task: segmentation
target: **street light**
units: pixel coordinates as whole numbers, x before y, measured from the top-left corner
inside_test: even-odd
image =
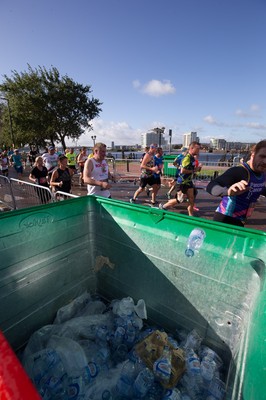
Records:
[[[96,135],[92,136],[91,135],[91,139],[93,140],[93,148],[95,145]]]
[[[8,98],[2,97],[0,97],[0,99],[5,100],[7,103],[8,110],[9,116],[10,131],[12,143],[13,147],[14,145],[14,140],[13,129],[12,124],[11,111]]]

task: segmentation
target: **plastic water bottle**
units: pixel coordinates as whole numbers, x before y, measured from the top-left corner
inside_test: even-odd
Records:
[[[143,368],[139,373],[133,385],[134,396],[137,398],[141,398],[145,397],[145,396],[151,387],[154,381],[154,376],[152,372],[151,372],[149,368]]]
[[[136,376],[135,365],[132,361],[128,360],[126,360],[122,368],[121,373],[116,386],[117,392],[121,395],[128,398],[132,398],[133,388],[133,384],[135,380]]]
[[[136,331],[132,324],[128,324],[126,331],[125,337],[126,341],[126,343],[129,349],[131,349],[134,344],[136,335]]]
[[[114,333],[114,337],[112,339],[112,344],[114,348],[115,348],[121,344],[123,343],[126,331],[125,330],[122,326],[118,326],[115,331]]]
[[[211,358],[207,357],[205,357],[201,362],[201,375],[203,379],[204,386],[208,386],[212,380],[213,379],[216,368],[216,363]]]
[[[186,350],[190,350],[191,349],[195,351],[200,347],[202,340],[202,338],[194,328],[192,331],[188,333],[184,346],[185,351]]]
[[[196,252],[200,249],[206,236],[205,231],[199,228],[194,228],[196,229],[193,229],[189,236],[187,244],[187,248],[185,251],[185,255],[188,257],[193,257],[195,253]]]
[[[170,350],[168,346],[165,346],[163,352],[162,356],[154,362],[153,369],[154,375],[165,382],[169,382],[171,375],[171,354]]]
[[[162,399],[163,400],[180,400],[182,399],[180,391],[176,388],[172,389],[167,390]]]
[[[209,386],[207,390],[208,395],[207,399],[208,398],[212,399],[213,398],[216,400],[223,400],[226,392],[225,388],[225,384],[223,381],[216,377],[213,377],[215,378],[211,381]]]
[[[201,399],[201,397],[203,386],[203,380],[201,374],[201,370],[200,361],[197,355],[193,350],[189,350],[187,353],[186,362],[187,370],[187,374],[189,378],[188,382],[188,386],[187,389],[189,393],[193,400],[200,399]]]
[[[203,345],[200,348],[199,354],[202,360],[203,359],[207,357],[210,359],[212,359],[216,364],[216,368],[219,369],[222,367],[223,363],[222,359],[219,356],[216,352],[207,346]]]

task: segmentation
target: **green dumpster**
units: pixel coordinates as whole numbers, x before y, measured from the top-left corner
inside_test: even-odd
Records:
[[[231,226],[200,219],[98,197],[86,196],[71,200],[17,211],[0,215],[1,253],[0,281],[1,289],[0,328],[15,351],[23,347],[32,333],[42,326],[52,322],[58,309],[85,291],[97,293],[109,300],[129,296],[136,300],[143,298],[146,303],[149,321],[173,332],[178,328],[189,330],[196,328],[207,345],[211,346],[222,358],[228,370],[227,383],[227,399],[265,400],[266,364],[266,295],[265,286],[266,234],[260,231]],[[189,259],[185,254],[186,244],[190,233],[195,227],[205,230],[206,237],[198,253]]]
[[[177,156],[177,154],[175,155],[165,155],[164,158],[164,175],[166,175],[168,177],[175,177],[176,175],[177,168],[173,164],[173,163]]]

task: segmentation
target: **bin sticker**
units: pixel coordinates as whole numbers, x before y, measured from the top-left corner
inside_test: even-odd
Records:
[[[27,229],[37,227],[39,228],[51,223],[55,220],[54,219],[52,215],[48,213],[38,213],[28,216],[21,221],[19,226],[20,226],[21,229]]]

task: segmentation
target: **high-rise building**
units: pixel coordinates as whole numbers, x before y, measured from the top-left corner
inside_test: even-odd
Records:
[[[155,143],[159,146],[160,138],[161,140],[161,147],[165,148],[168,144],[168,142],[164,137],[162,133],[161,132],[161,139],[160,137],[159,138],[160,133],[159,133],[153,131],[149,132],[148,132],[141,134],[141,145],[143,148],[152,144]]]
[[[187,147],[189,146],[191,142],[195,141],[199,143],[199,137],[197,136],[197,132],[191,132],[183,134],[183,146]]]

